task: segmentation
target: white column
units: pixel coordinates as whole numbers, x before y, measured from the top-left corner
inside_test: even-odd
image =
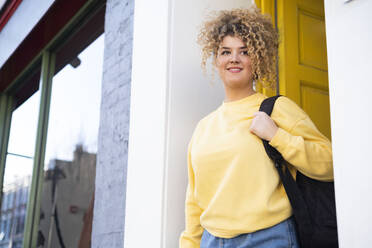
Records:
[[[372,120],[372,99],[371,95],[372,89],[371,71],[372,67],[372,34],[371,30],[372,22],[371,16],[372,10],[372,2],[364,0],[354,0],[347,3],[343,0],[325,0],[325,7],[329,77],[331,115],[332,137],[334,163],[336,198],[340,248],[359,247],[357,248],[371,247],[372,239],[371,231],[372,227],[372,162],[371,158]]]
[[[134,11],[134,33],[133,44],[130,121],[129,136],[126,205],[124,247],[136,248],[143,247],[161,247],[162,223],[162,213],[164,197],[164,189],[167,135],[168,93],[169,42],[170,0],[136,0]]]

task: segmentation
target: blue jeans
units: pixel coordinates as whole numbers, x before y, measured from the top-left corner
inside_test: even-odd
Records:
[[[262,230],[257,231],[252,233],[242,234],[233,238],[222,238],[216,237],[211,234],[205,229],[202,236],[200,248],[299,248],[298,240],[296,235],[295,224],[292,217],[284,221],[283,221],[276,225]]]

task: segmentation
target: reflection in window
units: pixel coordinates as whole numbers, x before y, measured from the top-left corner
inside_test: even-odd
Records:
[[[22,244],[28,193],[29,189],[33,163],[33,155],[35,147],[40,95],[38,91],[15,110],[13,111],[11,125],[5,168],[3,191],[3,197],[1,206],[0,241],[0,247],[14,248],[19,246],[18,243]]]
[[[81,63],[76,69],[67,64],[53,79],[45,160],[45,178],[43,184],[43,188],[41,204],[41,217],[39,227],[40,245],[58,248],[62,246],[76,248],[90,247],[91,217],[94,192],[94,187],[100,104],[103,55],[103,35],[77,56]]]

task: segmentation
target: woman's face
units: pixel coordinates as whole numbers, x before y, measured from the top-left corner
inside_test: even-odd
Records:
[[[240,88],[252,87],[252,80],[253,76],[252,71],[252,65],[251,60],[248,54],[248,49],[246,45],[240,38],[231,36],[225,36],[220,45],[216,59],[216,66],[218,70],[220,76],[225,85],[225,87],[237,89]]]

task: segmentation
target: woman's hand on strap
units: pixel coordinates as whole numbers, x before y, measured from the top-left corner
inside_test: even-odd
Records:
[[[256,135],[262,139],[269,141],[274,137],[278,129],[278,128],[274,121],[264,112],[259,111],[259,112],[254,113],[254,117],[251,124],[250,129],[251,132]]]

